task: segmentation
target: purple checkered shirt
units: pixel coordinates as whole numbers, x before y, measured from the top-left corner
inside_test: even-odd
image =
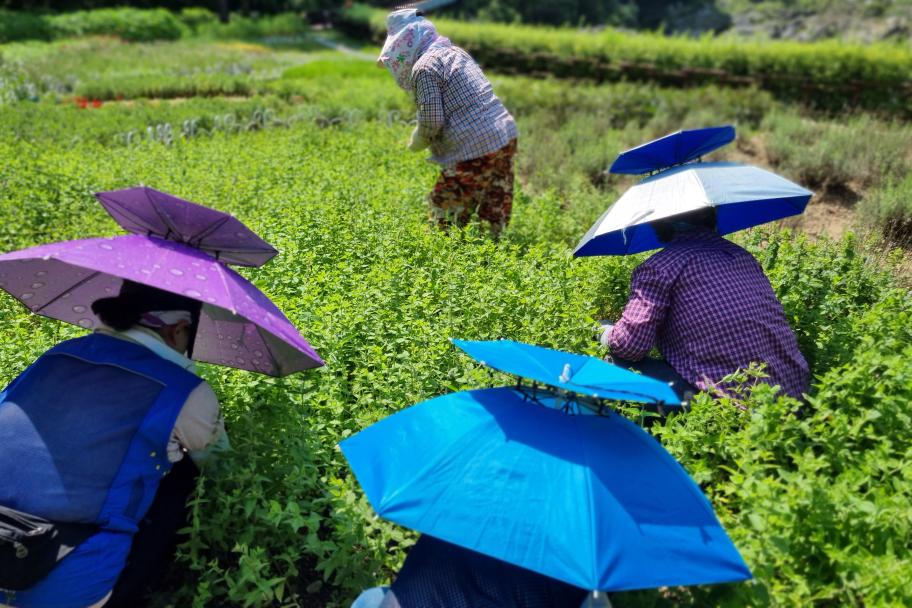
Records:
[[[491,85],[470,55],[460,48],[449,44],[432,44],[415,63],[412,72],[418,109],[417,120],[422,136],[431,143],[432,160],[446,167],[461,161],[478,158],[502,148],[517,137],[517,129],[513,118],[494,93]]]
[[[808,389],[809,375],[808,366],[799,349],[782,307],[760,265],[749,252],[713,232],[702,231],[678,236],[663,250],[655,254],[635,269],[631,283],[631,295],[620,320],[611,330],[608,341],[612,354],[625,359],[641,360],[655,345],[671,366],[686,380],[701,390],[719,382],[725,376],[754,362],[765,363],[770,384],[779,385],[786,394],[799,398]]]

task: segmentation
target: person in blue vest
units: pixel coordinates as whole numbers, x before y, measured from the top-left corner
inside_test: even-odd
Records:
[[[584,590],[560,581],[424,534],[411,549],[396,579],[389,588],[375,588],[364,591],[350,608],[580,608],[589,594]]]
[[[0,603],[16,607],[86,608],[91,606],[136,605],[148,579],[166,559],[177,529],[186,524],[185,504],[197,471],[189,455],[200,461],[213,446],[228,447],[216,394],[196,373],[190,358],[201,306],[198,301],[125,280],[118,296],[95,301],[91,308],[105,326],[94,333],[61,343],[47,351],[0,393],[0,505],[65,525],[81,525],[91,533],[63,557],[40,582],[26,589],[0,594]]]

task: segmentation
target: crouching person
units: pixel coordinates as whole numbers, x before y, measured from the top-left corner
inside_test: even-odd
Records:
[[[16,607],[84,608],[91,606],[141,606],[141,596],[173,549],[176,531],[186,523],[186,499],[195,486],[196,466],[185,454],[198,457],[215,444],[228,447],[217,399],[210,386],[197,375],[187,353],[193,343],[200,313],[201,302],[126,281],[118,296],[94,301],[92,308],[105,327],[92,334],[64,342],[44,353],[0,394],[0,603]],[[43,530],[53,523],[53,532],[28,536],[28,530]]]
[[[390,588],[376,588],[365,591],[353,604],[351,608],[478,608],[486,606],[505,608],[579,608],[589,594],[584,590],[531,571],[428,536],[424,534],[411,549],[401,570]]]
[[[516,151],[517,130],[514,119],[494,93],[491,84],[468,53],[437,33],[433,25],[413,8],[391,12],[387,19],[388,35],[377,64],[387,67],[400,87],[414,97],[418,108],[417,123],[408,148],[414,150],[430,148],[433,161],[441,165],[442,172],[429,197],[431,219],[444,229],[453,224],[464,227],[475,213],[489,224],[493,235],[497,237],[510,220],[514,187],[513,157]]]
[[[668,382],[682,400],[687,400],[696,392],[717,387],[724,391],[723,378],[737,371],[747,369],[754,363],[764,363],[768,377],[763,381],[779,386],[784,394],[801,400],[809,385],[809,370],[784,311],[759,263],[748,251],[717,234],[715,209],[710,207],[652,222],[652,227],[665,247],[635,269],[631,280],[630,297],[617,324],[604,326],[600,342],[609,348],[615,363]],[[652,347],[657,347],[665,360],[647,357]]]

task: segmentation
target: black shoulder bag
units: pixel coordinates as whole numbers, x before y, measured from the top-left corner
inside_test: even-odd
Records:
[[[30,588],[45,578],[61,560],[80,544],[99,529],[95,524],[54,523],[48,520],[0,505],[0,588],[15,591],[20,591]]]

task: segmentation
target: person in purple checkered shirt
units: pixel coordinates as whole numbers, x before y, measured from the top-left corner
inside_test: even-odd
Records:
[[[441,165],[441,174],[429,197],[431,219],[442,227],[466,225],[475,213],[490,225],[493,235],[497,237],[510,220],[514,186],[513,160],[516,150],[517,129],[513,118],[494,93],[491,85],[470,55],[439,34],[431,23],[413,8],[393,11],[387,18],[388,35],[377,64],[386,67],[402,89],[414,96],[418,108],[416,125],[408,147],[415,151],[430,148],[431,160]]]
[[[685,399],[694,392],[717,386],[723,390],[728,388],[720,384],[724,377],[753,363],[766,364],[767,383],[779,386],[784,393],[800,399],[808,389],[809,369],[786,318],[785,313],[759,263],[748,251],[716,234],[715,209],[710,207],[650,223],[665,247],[634,270],[628,302],[619,321],[603,331],[600,341],[609,348],[615,363],[631,367],[651,376],[670,382],[678,395]],[[657,347],[665,361],[647,357],[653,347]]]

